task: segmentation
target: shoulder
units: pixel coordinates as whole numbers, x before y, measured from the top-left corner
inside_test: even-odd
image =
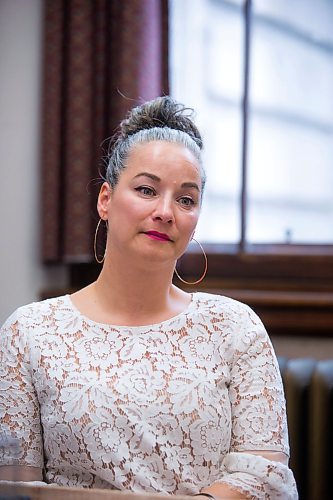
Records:
[[[227,296],[216,294],[198,292],[194,294],[197,307],[200,309],[209,311],[213,314],[218,314],[223,315],[226,319],[230,319],[240,321],[247,321],[261,323],[261,321],[257,314],[246,304]]]
[[[253,309],[246,304],[231,298],[222,295],[197,292],[195,296],[197,310],[206,318],[207,323],[213,324],[214,330],[222,333],[226,333],[234,339],[236,345],[245,347],[256,340],[267,341],[268,336],[265,328],[260,318]]]
[[[4,332],[12,330],[18,330],[24,328],[30,328],[34,326],[40,325],[43,320],[46,321],[46,319],[53,315],[55,311],[59,309],[68,303],[68,296],[62,296],[34,302],[18,307],[6,320],[2,326],[0,331]]]
[[[219,338],[221,342],[227,338],[231,349],[232,360],[233,364],[239,368],[238,359],[245,369],[249,367],[266,367],[270,372],[275,374],[273,378],[279,377],[279,371],[275,351],[267,331],[259,316],[248,305],[228,297],[213,294],[199,293],[197,298],[199,306],[210,310],[211,318],[206,323],[212,325],[214,332],[214,338]]]

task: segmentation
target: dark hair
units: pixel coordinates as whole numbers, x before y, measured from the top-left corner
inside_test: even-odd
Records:
[[[120,124],[120,129],[119,134],[112,146],[110,154],[108,158],[106,174],[106,179],[113,188],[117,183],[121,172],[126,166],[126,161],[131,148],[137,144],[142,143],[159,140],[178,143],[183,145],[192,152],[200,164],[202,181],[202,192],[205,184],[206,176],[202,164],[201,151],[203,144],[200,132],[192,120],[193,110],[186,107],[169,96],[158,97],[133,108],[126,117]]]

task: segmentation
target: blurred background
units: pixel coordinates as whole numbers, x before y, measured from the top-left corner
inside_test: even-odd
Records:
[[[0,322],[2,323],[10,313],[20,305],[38,299],[42,289],[51,286],[64,286],[67,282],[66,269],[61,264],[51,268],[43,265],[40,248],[41,234],[41,165],[40,149],[42,140],[41,118],[42,98],[43,6],[43,0],[0,0],[0,166],[1,172],[0,195],[1,212],[0,223],[1,245],[1,289]]]
[[[200,236],[203,241],[237,243],[241,237],[241,227],[239,202],[244,180],[242,169],[242,156],[244,144],[244,94],[246,90],[247,135],[246,140],[247,195],[246,241],[250,243],[272,243],[333,244],[333,153],[332,144],[333,122],[333,70],[332,66],[333,44],[333,5],[331,1],[295,0],[253,0],[244,11],[246,2],[240,0],[228,1],[214,0],[172,1],[171,3],[170,70],[171,89],[175,96],[197,110],[199,125],[205,137],[205,161],[209,171],[207,197],[200,226]]]

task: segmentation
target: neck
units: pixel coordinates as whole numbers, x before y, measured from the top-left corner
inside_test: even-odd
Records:
[[[97,298],[102,307],[125,324],[136,323],[148,323],[158,321],[160,316],[176,314],[184,309],[185,296],[189,296],[177,288],[172,284],[173,266],[169,265],[164,267],[151,263],[148,267],[146,262],[141,267],[139,263],[129,266],[122,259],[117,262],[113,259],[107,259],[97,280],[94,285]]]

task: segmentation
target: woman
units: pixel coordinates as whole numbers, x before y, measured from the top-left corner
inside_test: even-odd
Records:
[[[202,293],[187,293],[171,284],[177,259],[183,254],[194,233],[199,216],[205,180],[201,159],[202,140],[186,109],[169,97],[161,97],[135,108],[121,124],[121,131],[109,158],[106,177],[99,194],[97,207],[101,222],[107,226],[107,240],[102,270],[96,282],[73,294],[28,305],[18,309],[4,324],[1,334],[1,431],[15,440],[19,449],[7,446],[2,462],[1,479],[8,479],[15,473],[17,479],[28,481],[42,480],[61,485],[194,495],[217,498],[297,498],[295,482],[288,465],[288,445],[284,395],[275,355],[262,323],[247,306],[226,297]]]

